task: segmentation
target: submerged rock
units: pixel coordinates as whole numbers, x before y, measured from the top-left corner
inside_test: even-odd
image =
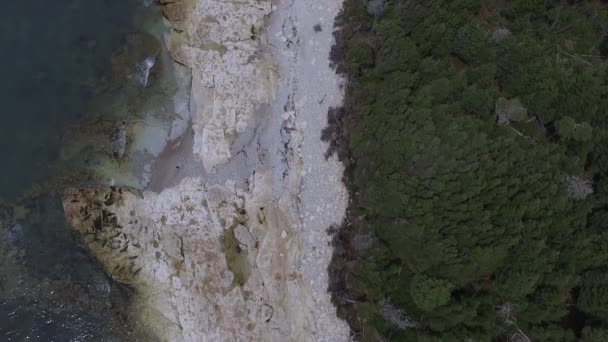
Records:
[[[122,159],[126,151],[127,143],[127,127],[125,121],[121,121],[115,123],[111,130],[110,137],[112,153],[112,156],[117,159]]]
[[[151,72],[156,63],[157,54],[151,56],[147,56],[139,65],[138,63],[136,77],[138,81],[144,88],[149,86]]]

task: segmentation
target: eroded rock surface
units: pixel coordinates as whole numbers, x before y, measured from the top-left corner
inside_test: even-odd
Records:
[[[154,190],[136,194],[125,188],[91,189],[67,189],[64,199],[65,214],[112,278],[134,286],[139,299],[134,310],[139,313],[139,320],[165,341],[346,341],[349,337],[348,326],[337,318],[327,290],[328,282],[327,268],[332,252],[327,228],[342,221],[348,198],[341,180],[342,167],[335,158],[325,159],[326,145],[320,139],[329,106],[338,106],[342,98],[340,80],[329,66],[327,59],[333,38],[330,30],[317,30],[316,26],[330,27],[340,6],[339,0],[327,6],[320,0],[276,3],[274,8],[269,1],[160,0],[164,14],[174,28],[165,41],[175,61],[191,68],[192,77],[190,113],[192,127],[157,161],[163,174],[155,184]],[[203,167],[193,162],[196,157],[202,159]]]
[[[288,341],[312,341],[310,311],[311,299],[303,289],[302,278],[296,270],[300,259],[298,253],[301,243],[298,235],[293,233],[295,218],[290,216],[288,200],[273,204],[270,191],[271,173],[258,173],[251,179],[249,192],[239,191],[229,184],[208,186],[202,179],[187,178],[176,187],[168,189],[158,194],[145,192],[142,198],[126,189],[68,189],[64,197],[64,207],[69,221],[82,236],[88,247],[114,279],[133,286],[140,295],[137,311],[141,313],[140,320],[165,341]]]
[[[269,102],[274,96],[277,80],[277,74],[270,55],[265,47],[265,38],[263,33],[265,17],[271,12],[271,2],[266,0],[224,1],[206,0],[185,0],[166,3],[164,7],[164,14],[173,21],[174,28],[168,43],[173,58],[192,69],[192,89],[190,105],[195,136],[194,153],[201,158],[207,171],[212,172],[216,166],[226,163],[231,157],[230,146],[235,139],[237,134],[245,131],[253,114],[261,105]],[[181,13],[189,13],[185,17]]]

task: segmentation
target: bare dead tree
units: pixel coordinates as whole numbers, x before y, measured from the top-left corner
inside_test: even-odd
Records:
[[[511,37],[512,35],[511,31],[508,29],[503,27],[499,27],[494,30],[490,39],[491,43],[496,44],[497,44]]]
[[[375,17],[380,17],[385,11],[387,7],[387,4],[385,0],[372,0],[368,2],[366,6],[367,12],[371,15]]]
[[[568,175],[563,178],[563,182],[566,188],[569,197],[575,200],[582,200],[593,194],[593,183],[590,181],[577,176],[572,176]]]
[[[409,317],[404,310],[391,303],[387,298],[382,298],[379,303],[379,310],[383,318],[392,325],[402,330],[405,330],[409,328],[416,328],[419,324],[414,320]]]
[[[515,313],[516,305],[509,302],[506,302],[501,305],[497,307],[497,317],[502,320],[503,323],[516,329],[516,332],[510,335],[508,339],[509,342],[531,342],[530,338],[518,327],[517,323],[517,319]]]

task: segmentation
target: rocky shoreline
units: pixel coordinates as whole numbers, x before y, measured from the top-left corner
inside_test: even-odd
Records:
[[[328,108],[340,104],[342,99],[341,80],[329,66],[327,59],[333,40],[330,28],[341,3],[324,4],[319,1],[272,3],[268,1],[218,2],[206,0],[160,0],[162,12],[173,28],[163,38],[174,61],[191,71],[191,78],[182,72],[181,82],[192,82],[188,106],[181,106],[182,100],[174,100],[174,125],[181,127],[181,134],[170,134],[169,142],[148,169],[150,189],[141,192],[122,186],[103,188],[70,188],[65,190],[63,203],[68,220],[111,277],[134,288],[137,294],[132,310],[138,316],[133,318],[162,341],[258,340],[262,341],[346,341],[349,337],[348,325],[337,318],[329,294],[327,269],[332,253],[327,227],[341,223],[348,200],[346,190],[341,182],[342,168],[336,158],[325,159],[326,144],[320,140]]]
[[[102,140],[104,158],[109,156],[107,128],[118,119],[100,123],[90,118],[104,119],[104,113],[96,111],[91,104],[100,91],[117,89],[106,79],[113,61],[111,55],[132,45],[128,38],[149,42],[138,34],[140,26],[136,21],[150,12],[139,0],[74,2],[68,1],[39,2],[26,0],[12,3],[3,18],[4,32],[2,44],[5,48],[2,61],[4,113],[2,119],[3,163],[0,192],[0,335],[4,341],[42,340],[69,341],[79,340],[106,341],[150,340],[138,334],[137,327],[129,324],[127,308],[132,300],[129,288],[110,279],[96,260],[89,255],[66,222],[60,195],[66,184],[90,185],[97,184],[98,179],[89,179],[91,165],[85,166],[83,162],[97,156],[92,149],[84,148],[67,161],[65,152],[82,147],[80,139],[71,139],[75,130],[96,128]],[[123,68],[135,71],[132,66],[124,64]]]

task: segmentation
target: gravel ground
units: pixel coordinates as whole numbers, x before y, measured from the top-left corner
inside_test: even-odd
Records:
[[[321,130],[326,127],[328,109],[333,106],[339,106],[343,98],[343,91],[341,85],[344,81],[329,65],[329,53],[334,40],[332,35],[334,20],[341,7],[341,1],[307,0],[303,1],[284,1],[277,5],[271,16],[268,35],[274,54],[275,62],[279,63],[281,78],[277,97],[271,108],[274,117],[286,112],[283,117],[295,121],[295,126],[302,133],[300,151],[294,151],[300,158],[301,167],[294,168],[302,172],[303,178],[299,195],[301,225],[299,229],[303,244],[300,271],[309,284],[314,301],[313,314],[316,319],[316,341],[346,341],[349,337],[349,329],[346,323],[336,317],[336,309],[331,303],[328,291],[328,276],[327,269],[333,250],[327,230],[332,224],[341,224],[348,202],[348,194],[341,180],[344,169],[334,156],[327,160],[324,156],[328,144],[321,141]]]

